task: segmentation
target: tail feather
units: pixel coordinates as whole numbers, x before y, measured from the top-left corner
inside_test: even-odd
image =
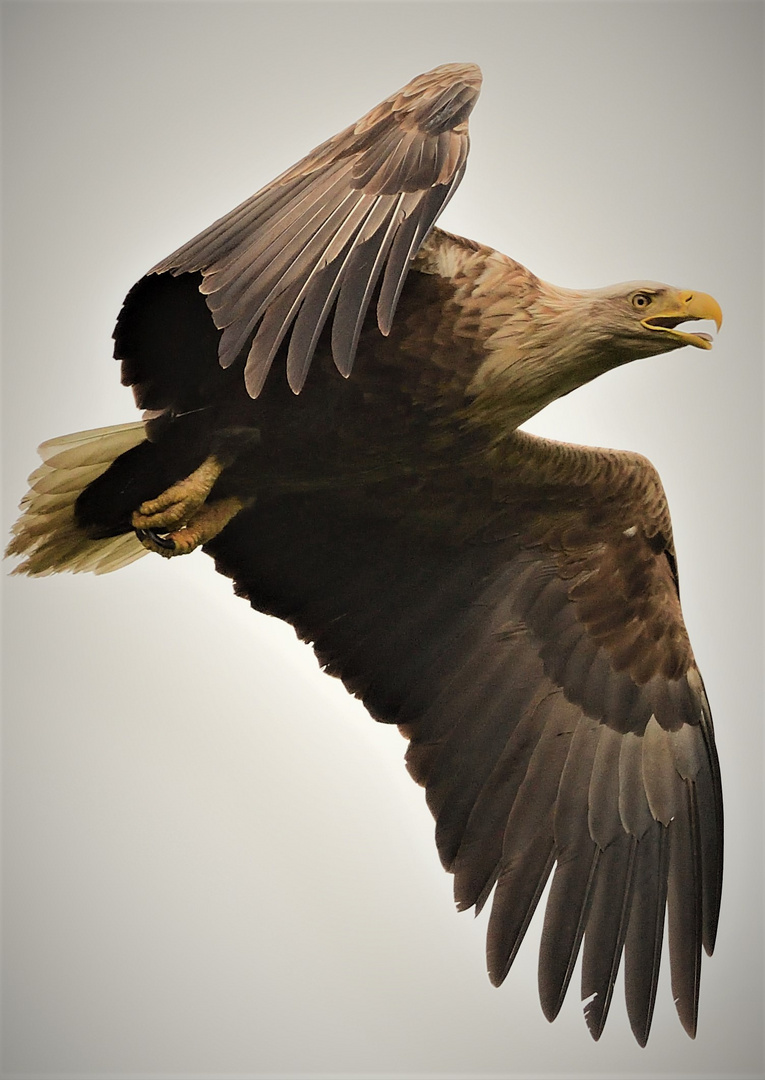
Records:
[[[90,430],[47,440],[38,450],[43,462],[29,477],[30,489],[21,501],[22,514],[12,529],[13,537],[6,550],[6,556],[25,556],[24,560],[12,572],[40,576],[64,571],[106,573],[126,565],[145,554],[146,550],[132,533],[93,540],[77,523],[74,512],[75,503],[81,492],[98,477],[119,457],[145,439],[145,423],[138,422]]]

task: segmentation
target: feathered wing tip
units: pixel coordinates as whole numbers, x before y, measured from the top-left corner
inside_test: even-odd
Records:
[[[152,268],[148,274],[203,272],[204,280],[199,287],[221,335],[217,351],[222,368],[229,368],[246,347],[245,384],[250,397],[258,398],[282,341],[291,333],[287,362],[287,380],[294,393],[301,392],[321,333],[332,313],[332,353],[337,369],[347,378],[353,365],[361,327],[378,282],[377,319],[381,334],[388,335],[410,263],[464,176],[469,147],[468,119],[480,92],[482,76],[476,64],[445,64],[421,75],[329,140]],[[117,354],[121,358],[121,332],[117,337]]]
[[[29,476],[30,489],[21,501],[22,514],[13,527],[13,537],[6,550],[6,556],[26,556],[12,572],[36,576],[66,571],[104,573],[121,568],[147,552],[133,533],[98,539],[90,538],[75,521],[74,508],[78,496],[120,456],[145,439],[145,423],[139,421],[71,434],[46,441],[37,449],[44,462]]]

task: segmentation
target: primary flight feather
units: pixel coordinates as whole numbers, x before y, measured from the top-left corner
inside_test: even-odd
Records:
[[[581,292],[554,286],[490,248],[433,227],[463,176],[468,152],[468,118],[480,91],[481,71],[473,64],[447,64],[420,76],[154,267],[128,294],[115,328],[115,354],[145,419],[46,442],[7,553],[23,556],[22,573],[115,569],[152,550],[168,558],[202,547],[255,608],[286,620],[377,720],[397,724],[409,741],[407,764],[435,817],[438,850],[462,909],[490,902],[488,972],[496,985],[505,978],[551,873],[540,952],[539,991],[546,1017],[558,1015],[580,950],[586,1022],[595,1039],[603,1031],[622,954],[628,1015],[637,1041],[648,1039],[656,995],[666,910],[673,998],[683,1027],[695,1034],[702,952],[714,949],[722,879],[722,797],[710,710],[683,621],[669,511],[658,474],[639,454],[554,443],[519,430],[542,407],[615,366],[688,345],[708,349],[712,338],[683,324],[723,317],[707,294],[646,281]]]

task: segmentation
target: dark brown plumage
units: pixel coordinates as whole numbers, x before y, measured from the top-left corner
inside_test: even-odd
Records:
[[[147,421],[47,443],[8,553],[26,556],[22,572],[116,568],[150,550],[176,556],[201,544],[252,606],[286,620],[379,721],[398,724],[409,740],[408,769],[426,791],[442,863],[454,876],[457,905],[481,909],[494,889],[488,932],[488,974],[497,985],[505,978],[548,877],[554,871],[540,951],[539,985],[543,1010],[553,1020],[562,1003],[580,947],[587,1024],[596,1039],[604,1028],[622,951],[625,955],[627,1008],[635,1037],[644,1045],[650,1030],[667,909],[673,993],[684,1029],[696,1032],[701,948],[712,952],[719,910],[722,860],[722,799],[710,712],[682,618],[670,520],[660,479],[640,455],[552,443],[517,429],[544,405],[616,365],[688,344],[708,349],[709,336],[676,329],[688,319],[722,319],[713,298],[646,281],[579,293],[554,287],[495,251],[431,227],[465,171],[468,119],[481,83],[474,65],[446,65],[417,79],[154,268],[129,293],[115,329],[115,353]]]

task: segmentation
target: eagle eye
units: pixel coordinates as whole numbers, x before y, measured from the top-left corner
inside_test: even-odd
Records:
[[[638,292],[632,298],[632,303],[633,307],[639,310],[647,308],[650,304],[652,299],[650,295],[643,292]]]

